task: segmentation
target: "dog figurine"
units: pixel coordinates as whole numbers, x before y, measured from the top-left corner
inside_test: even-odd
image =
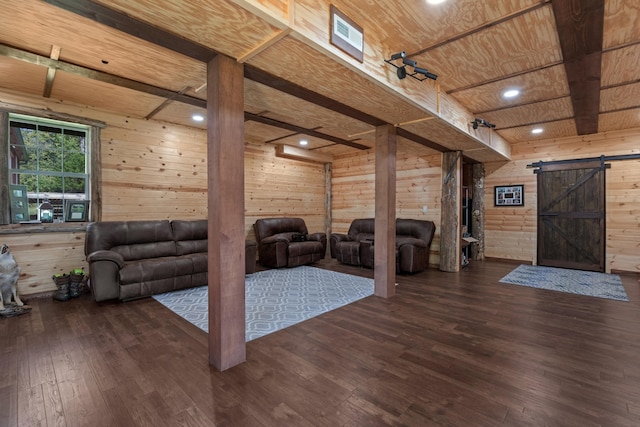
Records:
[[[5,309],[4,303],[10,304],[13,298],[18,307],[24,305],[20,299],[17,292],[17,284],[21,271],[10,251],[9,246],[5,244],[3,244],[0,249],[0,311]]]

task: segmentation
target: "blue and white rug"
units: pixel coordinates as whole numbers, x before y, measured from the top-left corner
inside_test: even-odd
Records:
[[[374,293],[374,280],[307,266],[301,266],[294,268],[276,269],[257,272],[245,277],[246,325],[246,341],[252,340],[356,301]],[[208,331],[208,286],[204,286],[152,296],[158,301],[174,312],[206,332]]]
[[[521,265],[501,279],[500,282],[550,290],[624,301],[629,301],[619,275],[541,266]]]

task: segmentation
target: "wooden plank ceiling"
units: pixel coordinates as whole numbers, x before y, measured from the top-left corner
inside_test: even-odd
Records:
[[[206,107],[206,63],[217,54],[227,55],[245,64],[246,139],[256,142],[296,145],[303,136],[310,150],[339,155],[373,147],[374,127],[386,123],[395,124],[402,138],[436,151],[463,150],[467,159],[484,162],[508,159],[512,142],[573,136],[640,127],[640,19],[640,3],[621,0],[491,0],[449,0],[435,6],[423,1],[382,0],[374,2],[336,0],[331,2],[364,29],[365,47],[363,63],[358,62],[328,42],[329,0],[211,0],[195,2],[112,0],[103,2],[72,0],[4,0],[0,17],[0,88],[91,106],[97,109],[203,128],[206,124],[191,121],[192,113],[204,114]],[[394,68],[383,60],[400,51],[439,77],[435,80],[398,79]],[[495,129],[470,126],[476,117],[495,125]],[[509,89],[519,89],[519,96],[507,99],[502,94]]]

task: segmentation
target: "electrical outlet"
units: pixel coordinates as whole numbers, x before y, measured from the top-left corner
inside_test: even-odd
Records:
[[[423,205],[422,210],[422,211],[425,215],[428,211],[428,207],[427,205]]]

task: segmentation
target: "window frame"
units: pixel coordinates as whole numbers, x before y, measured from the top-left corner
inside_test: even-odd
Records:
[[[90,201],[88,221],[100,221],[102,213],[101,164],[100,130],[106,127],[106,123],[63,113],[57,113],[40,109],[8,104],[0,102],[0,226],[11,225],[9,183],[10,185],[10,152],[9,122],[16,119],[9,116],[27,116],[36,121],[41,120],[51,120],[89,127],[86,143],[87,154],[86,171],[88,178],[89,192],[88,196]],[[55,227],[59,223],[49,223],[41,225],[47,227]]]

